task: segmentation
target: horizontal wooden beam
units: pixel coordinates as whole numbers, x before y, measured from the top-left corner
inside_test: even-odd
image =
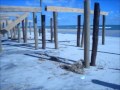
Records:
[[[22,15],[14,21],[12,22],[6,27],[3,29],[8,31],[15,27],[18,23],[22,22],[22,20],[24,20],[29,14],[30,13],[25,13]]]
[[[74,8],[62,7],[52,6],[48,6],[44,9],[47,11],[58,12],[69,12],[80,13],[84,13],[84,9]],[[101,11],[100,14],[103,15],[108,15],[108,12],[105,12]],[[93,10],[89,11],[92,13],[90,14],[94,14],[94,11]]]
[[[17,6],[0,6],[0,12],[41,12],[41,8],[35,7],[31,7]]]
[[[19,17],[21,15],[19,14],[10,14],[12,13],[6,14],[1,14],[0,12],[0,17]]]

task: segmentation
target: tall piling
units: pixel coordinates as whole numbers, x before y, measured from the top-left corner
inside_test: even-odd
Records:
[[[28,18],[26,16],[25,21],[25,29],[24,34],[25,32],[24,40],[25,38],[24,43],[27,43],[27,35],[28,23]]]
[[[21,33],[20,26],[20,22],[17,26],[18,30],[18,43],[22,42],[21,41]]]
[[[96,64],[97,48],[98,46],[98,38],[99,26],[99,22],[100,12],[100,8],[99,3],[95,3],[94,8],[94,14],[93,27],[93,39],[92,48],[91,61],[90,65],[93,66],[97,65]]]
[[[42,19],[41,17],[42,23],[42,49],[45,49],[46,47],[46,38],[45,25],[45,15],[42,15]]]
[[[54,26],[54,37],[55,49],[58,49],[58,36],[57,23],[57,12],[53,12],[53,16]]]
[[[35,48],[37,51],[38,47],[38,38],[37,25],[37,17],[35,12],[33,12],[33,20],[34,30],[34,34],[35,44]]]
[[[90,59],[90,51],[89,53],[90,47],[90,0],[84,0],[84,55],[85,67],[88,68],[89,68],[89,64],[91,63],[89,63]]]
[[[102,18],[102,45],[106,44],[105,43],[105,15],[103,15]]]
[[[51,17],[50,22],[50,36],[51,34],[50,38],[51,36],[51,42],[53,42],[53,19]]]
[[[2,51],[2,34],[0,34],[0,54]]]
[[[25,30],[24,23],[24,19],[22,22],[22,29],[23,39],[24,44],[25,42]]]
[[[78,22],[77,27],[77,47],[80,47],[80,39],[81,27],[81,15],[78,15],[77,20],[77,24]]]

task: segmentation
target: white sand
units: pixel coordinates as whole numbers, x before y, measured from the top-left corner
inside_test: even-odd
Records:
[[[8,41],[3,42],[3,46],[4,50],[0,55],[0,89],[3,90],[115,90],[113,89],[119,90],[120,84],[120,38],[116,37],[106,37],[106,40],[105,45],[101,45],[101,37],[99,37],[99,42],[97,58],[97,66],[95,67],[90,67],[89,69],[85,69],[85,74],[83,75],[78,74],[67,71],[59,67],[62,63],[57,62],[49,60],[49,59],[50,58],[45,55],[40,55],[35,52],[40,53],[47,54],[51,56],[54,56],[64,58],[65,62],[73,63],[70,61],[68,61],[69,59],[75,61],[79,61],[77,60],[83,59],[83,48],[77,47],[76,46],[76,36],[73,34],[59,34],[59,49],[57,50],[54,49],[54,43],[47,41],[47,46],[45,50],[41,50],[41,40],[39,40],[39,50],[34,50],[34,40],[29,40],[27,46],[22,45],[23,43],[17,44],[19,43],[10,40]],[[47,36],[47,40],[50,40],[50,35],[48,32]],[[28,36],[33,38],[33,34],[32,36]],[[91,38],[91,44],[92,42],[92,36]],[[37,56],[35,57],[32,56]]]

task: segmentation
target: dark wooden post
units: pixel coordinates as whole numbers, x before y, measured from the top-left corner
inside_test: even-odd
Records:
[[[27,43],[27,32],[28,22],[28,18],[26,16],[25,21],[25,36],[24,40],[25,38],[24,42]]]
[[[45,15],[42,15],[42,19],[41,17],[42,23],[42,49],[45,49],[46,47],[46,39],[45,26]]]
[[[0,30],[2,30],[2,22],[0,20]]]
[[[0,33],[0,54],[2,51],[2,38],[1,40],[2,36]]]
[[[3,21],[2,26],[2,28],[5,28],[5,23]],[[3,37],[5,37],[5,34],[3,34]]]
[[[91,61],[90,65],[91,63],[91,66],[95,66],[96,58],[97,54],[98,40],[99,24],[99,20],[100,12],[100,8],[99,3],[95,3],[94,10],[94,15],[93,28],[93,37],[92,50]]]
[[[2,26],[2,28],[5,28],[5,23],[3,21]]]
[[[80,47],[80,39],[81,27],[81,15],[78,15],[78,19],[77,17],[78,22],[77,35],[77,47]]]
[[[105,43],[105,15],[103,15],[102,20],[102,45],[106,44]]]
[[[13,30],[10,30],[11,38],[12,40],[13,36]]]
[[[21,41],[21,33],[20,26],[20,22],[17,26],[18,30],[18,43],[22,42]]]
[[[15,41],[16,38],[15,28],[16,29],[14,26],[13,31],[13,38]]]
[[[8,20],[6,20],[6,27],[8,24]],[[7,33],[7,34],[9,40],[9,30]]]
[[[53,16],[54,26],[54,39],[55,45],[55,49],[58,49],[58,37],[57,24],[57,12],[53,12]]]
[[[22,26],[23,38],[24,44],[25,42],[25,34],[24,23],[24,19],[22,22]]]
[[[35,48],[37,51],[38,47],[38,38],[37,25],[37,17],[35,12],[33,12],[33,20],[34,30],[34,34],[35,44]]]
[[[51,34],[51,42],[53,42],[53,19],[51,17],[50,21],[50,25],[51,31],[50,30]]]
[[[90,0],[84,0],[84,55],[85,67],[88,68],[89,68],[90,62],[89,64],[90,59],[89,61],[90,57],[90,50],[89,52],[90,48]]]

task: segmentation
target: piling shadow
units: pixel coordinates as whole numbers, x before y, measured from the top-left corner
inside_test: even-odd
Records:
[[[71,61],[72,63],[76,62],[76,61],[64,58],[60,57],[53,56],[46,54],[34,53],[36,54],[23,54],[25,55],[37,58],[41,59],[48,60],[61,63],[67,64],[71,65]]]
[[[29,44],[2,44],[5,45],[12,46],[24,48],[30,49],[34,49],[35,47]]]
[[[107,87],[118,90],[120,90],[120,85],[110,83],[102,81],[95,79],[93,79],[92,82],[93,83]]]

